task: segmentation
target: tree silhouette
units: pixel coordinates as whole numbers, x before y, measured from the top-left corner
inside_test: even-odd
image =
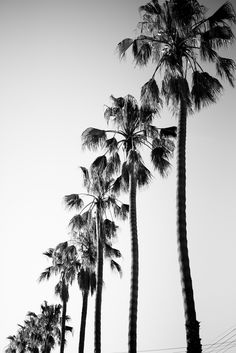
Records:
[[[161,71],[163,75],[161,91],[167,102],[173,104],[174,111],[178,113],[177,192],[177,237],[182,289],[184,301],[187,348],[187,353],[201,353],[201,346],[199,334],[199,323],[196,318],[195,307],[187,244],[186,212],[186,120],[188,113],[192,111],[193,107],[198,110],[207,105],[215,102],[222,90],[222,86],[218,79],[210,74],[202,67],[202,63],[207,62],[211,64],[215,64],[216,72],[220,78],[226,78],[233,87],[236,64],[232,59],[219,56],[219,51],[232,43],[233,35],[230,25],[236,22],[235,12],[230,2],[226,2],[211,16],[207,17],[205,7],[195,0],[167,0],[161,5],[157,0],[153,0],[140,8],[142,19],[138,26],[140,33],[135,39],[127,38],[118,43],[119,54],[123,58],[127,50],[131,47],[135,62],[142,66],[147,64],[152,59],[156,67],[152,77],[141,89],[141,99],[146,106],[155,106],[160,104],[160,92],[155,79],[156,72]]]
[[[118,206],[118,202],[111,193],[111,186],[113,181],[107,171],[98,172],[94,164],[92,164],[90,171],[84,167],[81,167],[83,175],[83,183],[87,193],[73,194],[65,196],[65,203],[69,209],[75,209],[79,211],[79,213],[73,217],[70,223],[72,225],[72,229],[83,229],[87,227],[87,225],[91,224],[94,230],[94,234],[96,238],[97,264],[97,268],[96,277],[97,281],[96,286],[95,311],[95,332],[94,351],[97,353],[101,353],[101,313],[102,297],[103,275],[103,261],[104,255],[109,246],[111,261],[111,266],[119,271],[121,270],[119,264],[112,257],[120,257],[121,255],[119,251],[111,247],[108,243],[108,239],[112,240],[115,237],[117,228],[114,222],[106,217],[106,212],[114,210],[115,216],[119,216],[123,219],[127,218],[128,206],[121,203]],[[86,197],[91,200],[84,206],[84,202],[81,197]]]
[[[60,281],[56,284],[55,289],[55,294],[59,296],[62,302],[61,332],[60,353],[64,353],[65,339],[65,333],[68,328],[66,324],[67,304],[69,299],[69,283],[71,280],[71,276],[74,271],[77,271],[77,269],[80,265],[78,261],[72,261],[67,252],[68,246],[69,246],[67,241],[57,245],[54,249],[50,248],[43,254],[52,260],[52,265],[44,270],[39,277],[39,281],[45,280],[49,280],[52,275],[60,275]]]
[[[117,173],[121,168],[121,174],[116,180],[112,186],[112,190],[116,193],[122,190],[129,191],[130,221],[131,245],[132,264],[131,265],[131,287],[130,298],[129,321],[129,352],[133,353],[137,351],[137,319],[138,297],[138,274],[139,270],[138,245],[136,198],[137,186],[141,187],[150,181],[151,174],[144,164],[139,150],[142,146],[150,149],[151,155],[151,160],[162,176],[166,176],[170,165],[169,161],[174,149],[174,145],[172,138],[176,136],[176,128],[172,127],[161,129],[157,128],[151,124],[157,110],[151,107],[139,107],[137,102],[133,96],[127,95],[128,96],[117,98],[111,97],[113,102],[113,106],[106,109],[105,116],[110,124],[114,127],[110,130],[101,130],[93,128],[89,128],[84,131],[82,135],[83,145],[90,149],[95,149],[101,146],[106,149],[106,154],[97,158],[94,163],[98,170],[109,170],[110,173]],[[125,159],[121,167],[121,161],[119,153],[123,149]],[[111,138],[107,138],[109,134],[113,134]],[[108,159],[105,155],[108,154]]]

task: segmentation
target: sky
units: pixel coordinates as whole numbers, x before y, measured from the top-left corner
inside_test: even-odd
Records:
[[[0,158],[1,170],[0,181],[1,287],[1,310],[0,351],[3,352],[9,341],[5,338],[16,333],[17,325],[22,323],[28,310],[39,313],[41,303],[46,300],[51,304],[60,302],[54,294],[55,279],[47,283],[38,283],[39,274],[50,264],[42,253],[49,248],[69,239],[68,223],[74,213],[64,209],[63,196],[67,194],[83,192],[79,166],[89,166],[96,155],[81,150],[81,134],[89,126],[105,128],[106,124],[103,118],[104,105],[110,103],[109,95],[124,96],[129,93],[139,99],[141,86],[149,79],[152,72],[151,67],[141,69],[135,66],[130,56],[121,62],[116,51],[116,45],[121,39],[135,36],[135,27],[139,19],[138,6],[144,3],[140,0],[106,0],[85,2],[73,0],[0,0],[0,98]],[[218,102],[189,117],[187,141],[187,218],[189,251],[197,313],[204,352],[211,353],[214,346],[208,346],[218,340],[221,344],[227,339],[234,340],[236,336],[236,296],[235,273],[236,264],[235,185],[236,176],[235,157],[236,144],[235,133],[235,91],[224,81],[225,90]],[[138,350],[155,352],[161,349],[174,348],[170,352],[184,353],[185,344],[184,320],[176,242],[176,164],[174,158],[172,170],[168,178],[163,179],[154,171],[152,184],[138,192],[138,226],[140,253],[140,276],[138,322]],[[130,266],[130,240],[128,222],[120,223],[118,241],[114,244],[122,253],[123,278],[111,272],[109,266],[105,264],[102,316],[102,353],[127,352]],[[68,310],[74,330],[73,335],[68,335],[66,352],[73,353],[77,350],[80,316],[82,300],[78,287],[75,283],[71,289]],[[89,300],[85,353],[93,351],[94,297]],[[176,119],[166,107],[156,121],[156,126],[176,125]],[[224,2],[205,0],[203,4],[212,12]],[[236,58],[236,45],[223,55]],[[214,353],[225,352],[229,346],[220,345]]]

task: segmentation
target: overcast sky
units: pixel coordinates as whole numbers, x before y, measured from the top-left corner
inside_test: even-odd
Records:
[[[66,211],[62,201],[64,195],[82,191],[79,165],[89,166],[95,156],[81,150],[81,134],[85,128],[92,126],[102,128],[106,126],[103,118],[104,104],[109,104],[109,95],[123,96],[129,93],[139,99],[141,86],[150,78],[151,68],[135,68],[131,58],[120,62],[115,49],[118,42],[126,37],[134,37],[136,24],[139,19],[138,6],[144,3],[140,0],[92,0],[88,2],[75,0],[0,0],[0,162],[1,167],[0,184],[1,284],[1,310],[0,351],[8,344],[6,337],[16,333],[18,323],[23,323],[27,311],[39,312],[41,303],[46,299],[50,304],[60,302],[54,295],[55,281],[39,284],[37,280],[41,272],[50,264],[42,254],[47,249],[69,238],[68,222],[74,213]],[[225,82],[225,90],[219,102],[190,117],[188,121],[187,154],[187,220],[190,258],[198,319],[201,323],[202,344],[212,343],[236,327],[236,296],[235,273],[236,264],[235,185],[236,176],[235,157],[236,146],[235,91]],[[140,248],[140,280],[138,326],[138,350],[149,350],[185,346],[185,331],[176,242],[176,179],[175,160],[169,177],[163,180],[155,172],[151,185],[138,194],[138,225]],[[107,263],[105,268],[102,322],[102,353],[127,352],[130,263],[130,240],[128,222],[120,224],[119,239],[115,245],[122,251],[123,278],[111,273]],[[71,291],[71,298],[68,310],[75,333],[68,337],[66,352],[73,353],[77,350],[81,305],[81,294],[75,283]],[[94,297],[89,303],[85,353],[93,351],[93,323]],[[164,108],[161,119],[155,121],[158,126],[176,125],[176,119]],[[213,10],[222,5],[222,1],[205,0],[203,4]],[[236,58],[236,46],[232,49],[223,55]],[[212,346],[205,346],[204,352],[212,353]],[[227,338],[235,339],[235,330]],[[181,348],[172,352],[185,351]]]

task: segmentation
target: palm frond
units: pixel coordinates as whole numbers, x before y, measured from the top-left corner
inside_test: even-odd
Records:
[[[120,175],[120,176],[116,178],[112,185],[111,190],[111,192],[117,195],[119,195],[121,191],[126,192],[128,191],[128,185],[125,181],[122,175]]]
[[[86,211],[81,214],[80,214],[73,216],[69,223],[69,225],[72,229],[72,231],[81,229],[88,224],[88,223],[91,219],[91,215],[90,211]]]
[[[136,64],[141,66],[146,65],[151,57],[152,51],[152,47],[150,43],[142,36],[138,36],[133,42],[132,49],[134,59],[136,63]]]
[[[168,175],[168,172],[171,166],[170,162],[169,162],[165,153],[165,151],[162,146],[158,146],[158,147],[153,148],[151,154],[151,159],[155,168],[157,169],[162,177],[164,177]]]
[[[140,187],[141,187],[148,184],[150,181],[152,176],[150,171],[145,167],[143,163],[140,163],[138,170],[136,172],[137,185]]]
[[[96,158],[91,165],[90,169],[93,176],[103,173],[105,169],[107,166],[107,159],[105,155],[103,155]]]
[[[61,281],[59,281],[56,285],[54,289],[54,292],[56,296],[60,296],[61,294],[62,288]]]
[[[110,176],[114,174],[119,172],[121,164],[120,157],[118,152],[113,152],[111,156],[109,158],[107,162],[107,166],[106,170],[108,175]]]
[[[54,290],[55,294],[56,295],[61,297],[59,298],[63,301],[68,302],[69,298],[68,284],[67,286],[64,281],[60,280],[62,281],[59,281],[56,285]]]
[[[158,86],[154,78],[151,78],[148,82],[144,84],[144,85],[141,89],[141,100],[142,106],[152,110],[157,111],[159,110],[162,103]]]
[[[83,178],[83,184],[86,189],[89,190],[90,184],[90,178],[88,169],[82,166],[80,168],[82,172]]]
[[[139,9],[140,12],[144,11],[145,12],[151,15],[159,15],[161,12],[161,6],[159,4],[158,0],[153,0],[149,2],[145,5],[140,6]]]
[[[79,194],[69,194],[71,195],[67,195],[64,197],[64,201],[67,208],[70,209],[74,208],[78,210],[79,210],[83,207],[84,203],[82,199],[80,198]]]
[[[172,101],[174,105],[179,103],[181,99],[185,100],[186,103],[189,108],[191,105],[190,95],[188,83],[186,79],[181,76],[177,75],[175,76],[167,74],[166,74],[162,82],[162,93],[165,97],[168,105],[170,100]]]
[[[109,153],[112,153],[117,151],[118,143],[118,142],[115,137],[113,137],[111,138],[106,140],[105,145],[105,149],[109,151]]]
[[[114,257],[116,258],[120,258],[122,256],[120,251],[119,250],[114,248],[106,242],[105,241],[104,247],[105,253],[105,257],[110,258]]]
[[[44,280],[49,280],[52,274],[55,274],[54,268],[55,267],[51,266],[47,268],[40,274],[38,281],[40,282]]]
[[[126,220],[128,216],[129,209],[129,205],[125,204],[122,203],[120,207],[114,197],[109,197],[109,203],[110,207],[112,207],[115,217],[120,219],[122,220]]]
[[[234,88],[234,84],[235,76],[234,76],[236,69],[236,64],[234,60],[229,58],[218,57],[218,59],[216,63],[216,67],[218,75],[221,77],[225,77]]]
[[[139,152],[135,150],[131,150],[128,154],[126,168],[127,166],[127,171],[129,174],[132,170],[137,181],[137,185],[140,187],[145,186],[143,185],[148,184],[151,178],[151,174],[149,170],[143,164],[141,156]]]
[[[60,256],[68,247],[68,241],[65,241],[60,243],[56,246],[54,252],[56,256],[57,252]]]
[[[202,106],[203,107],[208,105],[208,104],[216,102],[217,99],[223,88],[220,82],[214,77],[213,77],[206,72],[193,71],[193,75],[193,79],[192,77],[193,82],[191,94],[196,109],[200,110]]]
[[[127,162],[125,162],[122,164],[121,179],[121,190],[125,192],[127,192],[129,188],[129,167]]]
[[[82,146],[85,147],[86,147],[91,150],[95,150],[99,147],[103,147],[104,143],[106,139],[106,134],[105,130],[102,130],[90,127],[91,128],[87,128],[82,134]]]
[[[116,222],[110,220],[106,218],[103,222],[103,230],[104,238],[107,239],[111,239],[116,237],[117,233],[118,226],[114,223]]]
[[[129,205],[127,204],[122,203],[120,207],[120,212],[119,216],[120,216],[122,220],[126,220],[128,216],[129,210]]]
[[[67,332],[71,332],[72,334],[73,330],[73,327],[71,326],[66,325],[65,328],[65,329]]]
[[[186,1],[178,0],[174,0],[176,1],[171,1],[169,6],[168,7],[171,12],[171,18],[176,28],[177,26],[179,31],[183,31],[192,24],[194,24],[199,21],[202,17],[206,10],[205,6],[200,5],[198,1],[196,0]]]
[[[114,126],[118,126],[122,125],[123,117],[123,110],[125,102],[125,99],[122,97],[115,98],[112,94],[110,97],[112,101],[112,107],[107,107],[107,108],[104,115],[108,123],[109,123],[111,116],[112,118],[112,123]]]
[[[42,254],[48,257],[51,258],[52,258],[54,250],[53,248],[50,248],[45,252]]]
[[[217,9],[215,13],[208,18],[208,21],[211,27],[216,25],[219,24],[225,23],[225,21],[228,21],[230,23],[236,23],[236,17],[234,9],[231,3],[232,2],[227,1],[218,9]]]
[[[217,49],[223,46],[227,46],[234,37],[233,33],[231,29],[228,25],[225,25],[221,26],[216,26],[203,33],[202,33],[201,37],[203,42],[210,44],[212,48],[217,48]]]
[[[16,337],[15,335],[11,335],[6,338],[12,341],[13,341],[17,338]]]
[[[118,43],[117,47],[120,58],[124,58],[126,53],[126,52],[131,45],[132,45],[133,41],[133,39],[129,38],[127,38]]]
[[[109,124],[109,122],[112,115],[113,117],[113,111],[112,107],[106,107],[106,108],[104,112],[104,117]]]
[[[147,136],[151,138],[152,139],[160,135],[160,129],[153,125],[148,124],[145,130]]]
[[[143,124],[147,124],[148,125],[152,122],[155,115],[157,111],[157,110],[152,108],[149,106],[145,105],[140,107],[140,119]]]
[[[142,158],[140,153],[137,150],[131,149],[128,154],[127,159],[127,165],[126,163],[127,170],[129,173],[133,170],[134,172],[138,171],[139,167],[140,166],[142,162]]]
[[[206,35],[204,39],[204,33],[201,34],[200,49],[200,55],[202,60],[210,60],[208,61],[213,62],[217,59],[218,55],[216,51],[212,48],[212,43],[208,38],[207,40]]]
[[[117,271],[120,275],[121,277],[122,275],[122,271],[121,267],[117,262],[112,259],[111,258],[110,265],[112,270],[117,270]]]
[[[121,109],[123,108],[125,103],[125,99],[122,97],[115,98],[112,94],[110,97],[112,100],[114,108],[115,107]]]
[[[28,311],[30,312],[27,312],[26,316],[37,318],[38,317],[34,312]]]
[[[170,126],[172,127],[162,128],[160,130],[160,135],[161,137],[172,138],[176,138],[177,136],[177,127],[175,126]]]

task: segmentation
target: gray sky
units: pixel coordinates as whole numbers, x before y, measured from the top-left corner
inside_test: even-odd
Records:
[[[50,264],[42,254],[46,249],[68,239],[68,223],[73,214],[65,210],[62,200],[64,195],[82,191],[79,165],[88,166],[95,156],[82,151],[80,137],[83,130],[90,126],[105,128],[103,116],[104,104],[109,104],[109,95],[121,96],[129,93],[139,98],[141,86],[150,78],[151,68],[137,69],[129,57],[121,63],[115,51],[116,45],[122,38],[134,36],[136,23],[139,19],[138,8],[144,2],[135,0],[123,1],[107,0],[84,2],[73,0],[0,0],[0,43],[1,47],[0,64],[0,161],[1,165],[0,188],[0,205],[1,265],[2,273],[0,350],[8,344],[6,337],[16,332],[18,323],[22,323],[28,310],[39,312],[40,305],[45,299],[51,304],[59,301],[54,295],[54,282],[38,284],[37,280],[42,270]],[[188,122],[187,163],[187,215],[190,258],[198,319],[201,323],[202,344],[214,343],[218,335],[236,326],[236,289],[234,277],[236,265],[235,186],[236,175],[235,160],[236,143],[235,138],[235,91],[225,83],[225,91],[219,102],[190,117]],[[138,350],[146,350],[185,346],[183,310],[176,245],[176,218],[175,205],[176,183],[175,160],[169,178],[162,180],[155,172],[152,184],[139,193],[138,200],[140,255],[140,279],[138,329]],[[128,223],[120,224],[119,240],[116,245],[122,252],[123,279],[111,273],[109,267],[105,269],[102,324],[102,345],[104,353],[127,352],[127,339],[130,263],[130,241]],[[81,302],[81,295],[75,283],[72,289],[68,313],[72,319],[71,324],[74,328],[74,336],[68,336],[67,353],[73,353],[77,349]],[[86,353],[93,350],[93,322],[94,298],[91,299],[89,311],[86,338]],[[161,120],[155,122],[160,126],[175,125],[177,120],[164,108]],[[215,9],[224,2],[207,0],[203,2],[208,8]],[[236,58],[236,47],[223,55]],[[211,347],[206,352],[211,353]]]

